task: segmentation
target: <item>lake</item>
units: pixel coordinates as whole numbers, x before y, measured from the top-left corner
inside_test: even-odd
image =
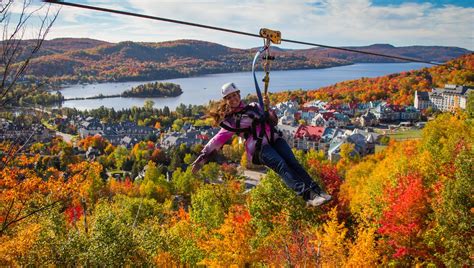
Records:
[[[299,89],[308,90],[331,85],[341,81],[357,79],[364,77],[372,78],[405,71],[421,69],[432,65],[420,63],[366,63],[322,69],[275,71],[270,72],[270,92],[276,92]],[[256,93],[251,72],[238,72],[234,73],[213,74],[196,77],[162,80],[156,80],[162,82],[172,82],[180,85],[183,91],[181,96],[170,98],[151,98],[155,103],[156,108],[167,106],[172,110],[181,103],[197,105],[206,104],[211,100],[220,99],[220,88],[224,83],[233,82],[241,89],[242,96]],[[119,94],[132,87],[153,81],[145,82],[119,82],[68,86],[61,90],[65,98],[86,97],[96,96],[100,94],[107,95]],[[142,107],[146,98],[118,98],[112,98],[65,101],[62,106],[81,110],[98,108],[102,106],[118,110],[135,106]],[[265,74],[258,72],[257,79],[261,80]]]

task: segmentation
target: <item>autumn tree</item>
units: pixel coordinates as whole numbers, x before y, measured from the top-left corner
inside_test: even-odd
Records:
[[[378,232],[387,237],[388,248],[393,248],[393,257],[400,260],[402,264],[413,264],[424,261],[427,257],[427,246],[423,241],[423,233],[426,231],[427,225],[426,221],[429,210],[428,203],[428,192],[423,185],[423,178],[418,174],[409,174],[399,177],[398,185],[394,187],[388,188],[386,192],[388,208],[384,211],[380,222],[381,226]]]
[[[203,225],[210,229],[216,228],[220,226],[224,221],[226,215],[231,205],[231,199],[229,191],[221,185],[205,185],[198,189],[196,193],[192,195],[191,204],[191,219],[195,222]]]
[[[32,59],[36,57],[45,39],[57,17],[59,12],[51,10],[50,4],[43,4],[38,7],[31,0],[15,1],[11,0],[1,1],[0,8],[0,23],[3,30],[2,39],[2,45],[0,49],[1,55],[0,59],[1,63],[0,101],[2,109],[14,98],[18,98],[21,96],[14,96],[13,90],[18,81],[22,78]],[[33,40],[25,41],[25,39],[31,38],[24,35],[28,33],[34,33]]]
[[[322,225],[322,228],[316,230],[316,238],[313,242],[315,247],[317,248],[318,260],[323,267],[337,267],[344,266],[347,260],[348,250],[348,239],[347,241],[348,231],[344,222],[339,222],[336,209],[334,208],[329,214],[329,220]]]
[[[367,223],[360,223],[357,228],[356,237],[354,242],[349,244],[349,251],[346,263],[345,265],[348,267],[358,267],[362,264],[367,267],[375,267],[379,266],[379,262],[380,256],[378,244],[377,239],[377,230],[375,227],[371,227],[367,226]]]
[[[474,204],[473,191],[474,177],[472,176],[474,169],[473,161],[474,157],[473,147],[469,148],[464,147],[457,157],[455,163],[456,170],[455,177],[448,180],[443,185],[437,184],[439,189],[433,202],[434,214],[434,228],[427,233],[426,237],[427,243],[437,251],[435,255],[448,267],[461,266],[470,266],[474,265],[473,261],[470,255],[474,251],[473,244],[466,241],[471,235],[473,229],[474,217],[472,211]]]
[[[202,247],[206,252],[207,257],[200,263],[211,266],[225,266],[236,265],[240,267],[251,264],[257,257],[252,247],[251,242],[254,232],[250,222],[251,218],[249,211],[243,205],[234,205],[229,210],[229,212],[223,223],[218,229],[214,230],[209,239],[202,242]]]

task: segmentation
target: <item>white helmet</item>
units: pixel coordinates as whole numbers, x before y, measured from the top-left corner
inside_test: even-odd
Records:
[[[227,83],[222,86],[222,92],[221,90],[222,96],[223,97],[224,97],[230,94],[235,92],[239,92],[240,91],[236,86],[234,83],[230,82],[231,83]]]

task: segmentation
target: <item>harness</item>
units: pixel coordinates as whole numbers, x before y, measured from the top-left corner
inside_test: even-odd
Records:
[[[268,122],[269,115],[268,108],[264,105],[262,94],[256,77],[255,70],[256,62],[260,55],[265,52],[263,67],[266,76],[263,78],[264,86],[264,94],[267,95],[269,82],[270,80],[269,73],[270,61],[275,59],[269,54],[270,43],[281,44],[281,34],[279,31],[275,31],[264,28],[260,29],[260,35],[264,40],[264,46],[260,49],[256,53],[252,63],[252,72],[259,104],[262,110],[252,106],[247,105],[244,109],[227,117],[224,121],[220,123],[220,127],[228,131],[233,132],[239,135],[243,133],[246,140],[251,135],[256,141],[256,147],[251,161],[255,164],[262,164],[260,158],[260,154],[264,137],[266,137],[269,143],[272,145],[274,144],[274,135],[277,131],[273,125]],[[242,128],[240,126],[241,117],[245,115],[248,116],[252,119],[252,123],[250,127]],[[235,128],[223,123],[231,118],[229,117],[234,117],[235,121]],[[270,137],[266,136],[266,126],[267,122],[270,127]],[[257,134],[257,126],[260,126],[260,130]],[[247,113],[251,110],[254,113]],[[257,118],[254,114],[260,115]],[[281,137],[282,136],[281,132],[278,132]]]
[[[270,144],[274,144],[275,140],[273,135],[278,132],[272,124],[268,124],[270,127],[270,137],[267,136],[266,130],[266,126],[268,122],[268,116],[262,116],[260,109],[256,107],[248,105],[242,109],[242,110],[231,115],[227,116],[225,120],[219,124],[221,128],[234,133],[238,135],[243,134],[245,139],[249,138],[251,135],[256,141],[255,150],[252,159],[253,164],[257,165],[261,164],[260,158],[260,154],[262,147],[263,139],[266,138]],[[244,128],[240,127],[241,119],[245,116],[249,117],[252,121],[252,124],[248,127]],[[235,119],[235,127],[226,124],[226,122],[230,121]],[[260,130],[258,132],[258,126],[260,126]]]

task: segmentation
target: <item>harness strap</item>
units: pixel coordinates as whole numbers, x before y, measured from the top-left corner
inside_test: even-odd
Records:
[[[263,97],[262,96],[260,88],[258,84],[258,83],[255,72],[255,68],[256,62],[261,53],[268,49],[268,46],[263,46],[255,55],[252,65],[252,72],[254,80],[256,91],[259,103],[262,110],[264,109]]]
[[[251,131],[251,129],[250,127],[246,128],[235,128],[228,125],[223,122],[222,122],[218,125],[228,131],[233,132],[238,134],[242,133],[246,133]]]
[[[261,110],[253,106],[247,105],[244,109],[234,114],[235,120],[236,127],[230,126],[223,121],[219,125],[224,129],[228,131],[233,132],[237,134],[244,133],[244,137],[247,139],[250,135],[256,140],[255,149],[252,162],[255,164],[261,164],[260,158],[260,154],[264,138],[267,138],[267,141],[271,144],[275,144],[274,135],[276,132],[276,130],[272,124],[269,124],[270,128],[270,138],[266,132],[266,126],[269,116],[268,112],[265,112],[262,114]],[[252,123],[250,127],[245,128],[241,128],[240,125],[241,119],[244,114],[252,119]],[[252,113],[248,113],[246,112],[251,111],[260,115],[261,116],[257,117]],[[260,130],[256,131],[258,126],[260,126]],[[231,119],[230,115],[228,118]]]

